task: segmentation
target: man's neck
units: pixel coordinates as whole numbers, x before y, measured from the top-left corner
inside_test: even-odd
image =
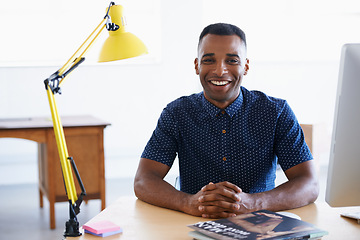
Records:
[[[209,98],[205,93],[204,91],[204,96],[206,100],[207,100],[212,104],[218,108],[221,109],[225,110],[223,109],[225,109],[233,103],[239,96],[240,92],[239,93],[235,98],[224,101],[218,101],[214,99]]]

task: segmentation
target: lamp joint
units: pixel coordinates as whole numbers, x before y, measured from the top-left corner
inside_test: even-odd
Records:
[[[106,15],[105,14],[104,20],[106,17],[107,21],[106,19],[106,24],[105,24],[108,31],[115,31],[119,29],[119,25],[118,25],[114,23],[112,23],[111,18],[109,14],[109,13],[111,6],[115,5],[115,3],[114,2],[110,2]]]
[[[107,16],[106,27],[108,31],[115,31],[119,29],[119,25],[116,25],[118,24],[112,22],[111,19],[111,17],[109,16]]]
[[[58,71],[57,71],[54,73],[48,78],[44,81],[45,87],[45,88],[47,91],[49,86],[51,90],[54,94],[56,93],[61,94],[61,88],[59,86],[60,82],[63,77],[58,75]]]

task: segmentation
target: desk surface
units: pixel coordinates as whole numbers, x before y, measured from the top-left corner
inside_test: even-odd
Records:
[[[53,126],[51,117],[35,117],[33,118],[0,118],[0,130],[21,129],[26,129],[47,128],[52,128]],[[63,126],[64,127],[72,127],[93,126],[106,126],[111,124],[99,119],[92,116],[65,116],[60,118]]]
[[[113,240],[118,239],[122,240],[131,239],[145,239],[149,240],[154,239],[170,239],[174,240],[179,239],[192,239],[187,233],[192,230],[186,226],[206,219],[192,216],[182,213],[154,206],[146,203],[133,197],[122,197],[108,207],[88,222],[95,222],[101,220],[109,220],[123,228],[123,233],[107,237],[106,240]],[[300,208],[288,211],[299,215],[303,220],[313,224],[320,228],[328,231],[330,233],[322,239],[332,239],[336,240],[341,239],[359,239],[360,233],[360,225],[354,220],[340,217],[339,213],[346,211],[351,212],[359,211],[359,208],[331,208],[325,203],[316,203]],[[100,238],[89,234],[85,234],[76,238],[67,238],[73,240],[98,239]]]

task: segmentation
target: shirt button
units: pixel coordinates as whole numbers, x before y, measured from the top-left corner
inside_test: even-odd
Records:
[[[226,133],[226,130],[222,130],[222,133]]]
[[[226,161],[227,160],[226,157],[222,157],[224,158],[221,160]]]
[[[225,111],[221,111],[221,114],[225,114]]]

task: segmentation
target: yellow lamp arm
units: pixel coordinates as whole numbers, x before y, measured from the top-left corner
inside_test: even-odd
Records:
[[[77,67],[85,60],[84,56],[95,42],[98,37],[107,25],[105,25],[106,17],[100,23],[84,42],[69,59],[59,70],[54,73],[48,78],[45,81],[46,90],[49,86],[53,93],[60,93],[60,87],[71,72]]]
[[[79,48],[63,66],[56,72],[49,77],[45,82],[51,113],[54,130],[57,146],[59,153],[63,176],[68,197],[68,199],[72,201],[73,205],[77,199],[76,192],[73,179],[71,172],[71,166],[68,160],[69,156],[67,150],[66,142],[65,140],[63,128],[58,112],[54,94],[56,93],[60,93],[60,86],[66,78],[70,72],[74,70],[79,64],[83,62],[84,56],[93,44],[98,37],[102,31],[106,27],[105,23],[106,19],[104,18],[101,22],[85,41]]]
[[[54,73],[47,79],[45,81],[46,88],[49,86],[54,93],[60,93],[60,87],[66,79],[71,72],[82,63],[85,59],[84,57],[85,55],[95,42],[105,27],[110,31],[115,31],[120,27],[111,21],[109,15],[110,7],[116,4],[112,1],[108,8],[108,10],[104,18],[88,37],[68,60],[59,70]]]
[[[66,143],[63,129],[59,115],[57,110],[55,98],[53,93],[49,87],[47,93],[51,111],[53,125],[57,146],[60,159],[61,167],[65,186],[67,195],[72,204],[76,204],[75,203],[77,199],[76,190],[74,183],[70,162],[68,161],[68,157],[69,157]]]
[[[101,22],[89,36],[73,55],[71,57],[58,71],[58,75],[60,76],[64,75],[66,70],[71,69],[70,66],[72,63],[72,66],[76,66],[83,58],[100,34],[104,29],[106,27],[105,23],[106,19],[104,18]],[[63,77],[62,78],[59,83],[60,87],[62,83],[66,78],[71,71]]]
[[[61,166],[66,193],[69,201],[70,213],[70,220],[66,224],[66,230],[63,236],[78,236],[82,234],[79,231],[79,224],[77,221],[76,216],[79,212],[79,208],[82,201],[82,196],[86,195],[85,189],[83,185],[79,174],[76,168],[75,163],[68,153],[64,132],[60,117],[58,112],[55,98],[55,94],[60,92],[60,86],[69,74],[85,60],[84,56],[88,51],[100,34],[109,23],[109,18],[108,13],[101,22],[71,57],[61,68],[44,81],[50,107],[53,125]],[[72,172],[74,171],[82,191],[79,199],[78,198]],[[109,8],[115,4],[111,2]],[[104,21],[108,21],[106,25]]]

